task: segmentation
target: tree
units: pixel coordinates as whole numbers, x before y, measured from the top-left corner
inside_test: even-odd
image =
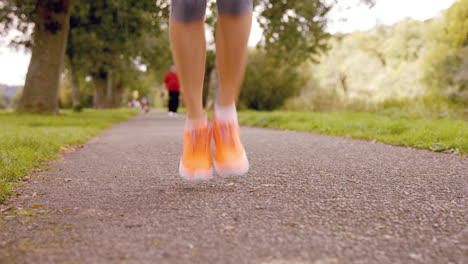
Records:
[[[80,93],[80,78],[78,74],[78,70],[73,60],[69,56],[68,64],[70,76],[71,87],[72,107],[74,111],[79,112],[82,110],[81,100]]]
[[[424,45],[424,35],[427,27],[424,22],[417,21],[409,18],[407,18],[391,26],[392,28],[391,35],[380,45],[382,45],[381,49],[389,65],[396,68],[403,62],[411,62],[417,60],[420,56],[420,54]]]
[[[160,57],[166,59],[169,55],[157,56],[157,52],[168,49],[168,40],[161,42],[159,38],[163,33],[161,24],[167,25],[168,7],[166,1],[157,1],[157,6],[152,0],[111,0],[97,1],[85,0],[77,2],[74,6],[71,21],[73,32],[69,40],[71,44],[67,50],[67,66],[73,81],[73,92],[76,108],[79,104],[79,81],[88,75],[106,80],[94,81],[97,88],[97,107],[109,107],[114,96],[113,92],[121,90],[122,83],[112,84],[109,80],[119,81],[126,78],[111,77],[115,74],[127,71],[123,69],[134,69],[142,63],[156,65],[155,61],[161,61]],[[66,46],[70,12],[71,0],[55,0],[51,1],[39,0],[4,0],[0,5],[0,26],[3,34],[14,28],[19,30],[25,34],[12,42],[33,49],[33,53],[24,94],[18,109],[27,111],[40,112],[57,112],[58,99],[57,94],[59,76],[63,67],[63,52]],[[31,23],[35,24],[35,32],[31,40],[27,33]],[[37,67],[37,59],[42,59],[41,67]],[[61,40],[55,44],[54,40]]]
[[[455,3],[447,10],[442,18],[434,20],[427,36],[428,40],[432,42],[432,46],[427,51],[424,55],[424,60],[422,66],[423,72],[423,76],[422,80],[436,96],[441,97],[451,98],[453,102],[459,102],[467,104],[468,98],[468,76],[466,69],[468,58],[468,0],[462,0]]]
[[[19,89],[18,89],[12,99],[11,98],[10,108],[16,108],[18,105],[23,92],[23,88]]]
[[[295,67],[287,64],[281,63],[274,58],[269,56],[265,51],[258,51],[256,52],[251,52],[249,56],[245,81],[240,95],[238,104],[240,108],[246,108],[258,110],[272,110],[282,106],[286,99],[297,94],[304,82],[300,77]]]
[[[6,97],[0,90],[0,109],[6,109],[8,104],[7,103]]]
[[[327,45],[326,40],[330,34],[325,32],[326,20],[326,15],[332,6],[325,4],[325,1],[293,1],[271,0],[258,0],[257,10],[260,10],[258,21],[264,32],[264,36],[260,45],[266,50],[268,54],[278,60],[286,61],[290,64],[297,65],[315,55],[327,50]]]
[[[16,21],[10,14],[14,14],[19,18],[18,27],[22,30],[26,30],[28,22],[34,21],[34,31],[32,41],[27,43],[32,49],[32,55],[27,75],[23,94],[16,110],[37,113],[49,112],[58,114],[58,92],[61,72],[63,67],[63,62],[69,25],[69,19],[71,8],[71,0],[61,0],[13,1],[11,0],[6,2],[0,11],[0,18],[3,23],[3,28],[9,28]],[[30,7],[35,3],[34,12]]]
[[[112,1],[108,0],[100,1],[86,0],[75,8],[71,18],[72,26],[69,47],[66,52],[70,62],[71,73],[83,73],[92,76],[94,85],[94,107],[100,109],[120,106],[120,100],[123,88],[133,80],[140,64],[144,64],[152,68],[161,66],[161,61],[166,61],[170,55],[168,42],[167,38],[162,37],[163,32],[161,24],[167,23],[168,7],[162,3],[156,5],[151,1],[139,1],[135,0],[129,1]]]

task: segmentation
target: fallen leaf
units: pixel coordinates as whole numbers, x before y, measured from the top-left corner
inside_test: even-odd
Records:
[[[65,180],[64,178],[65,182],[69,182],[73,180],[70,178],[65,178]]]
[[[357,182],[356,181],[347,179],[348,182],[357,184]]]
[[[460,213],[464,213],[464,210],[459,210]]]
[[[55,180],[60,180],[60,177],[56,177]]]
[[[22,178],[23,181],[27,181],[31,178],[28,176],[26,176]]]
[[[61,149],[60,147],[61,151],[68,152],[72,151],[68,148],[66,147],[61,147]]]
[[[38,204],[34,204],[30,207],[35,208],[40,208],[43,206]]]
[[[17,246],[17,248],[18,250],[23,252],[27,250],[26,249],[25,246],[20,244],[20,245]]]
[[[227,230],[232,230],[236,228],[235,226],[227,225],[222,227],[224,228],[222,229]]]

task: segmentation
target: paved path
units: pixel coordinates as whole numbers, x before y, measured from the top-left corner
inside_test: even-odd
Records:
[[[303,133],[249,128],[242,128],[242,135],[251,163],[251,170],[247,176],[234,178],[215,177],[211,182],[195,184],[183,181],[177,174],[182,135],[183,117],[170,119],[160,112],[137,116],[106,131],[80,149],[63,155],[62,159],[51,164],[52,169],[31,177],[2,210],[11,209],[1,213],[0,230],[0,263],[163,263],[438,263],[468,263],[468,160],[448,155],[361,141]]]

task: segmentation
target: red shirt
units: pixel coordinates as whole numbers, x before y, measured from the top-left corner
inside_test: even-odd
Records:
[[[167,86],[168,91],[171,92],[179,92],[179,83],[178,78],[176,73],[170,72],[168,73],[167,73],[164,79],[164,82]]]

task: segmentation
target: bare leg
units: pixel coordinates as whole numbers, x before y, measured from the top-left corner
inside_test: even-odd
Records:
[[[189,22],[180,22],[171,17],[170,24],[170,39],[172,52],[182,89],[182,92],[187,109],[187,113],[188,119],[198,119],[204,117],[202,101],[202,96],[204,75],[206,55],[206,45],[203,19]]]
[[[216,38],[217,63],[219,76],[220,89],[217,103],[221,106],[226,106],[231,105],[237,100],[244,77],[247,59],[247,46],[251,28],[252,18],[252,12],[241,14],[226,14],[220,13],[218,20]]]

